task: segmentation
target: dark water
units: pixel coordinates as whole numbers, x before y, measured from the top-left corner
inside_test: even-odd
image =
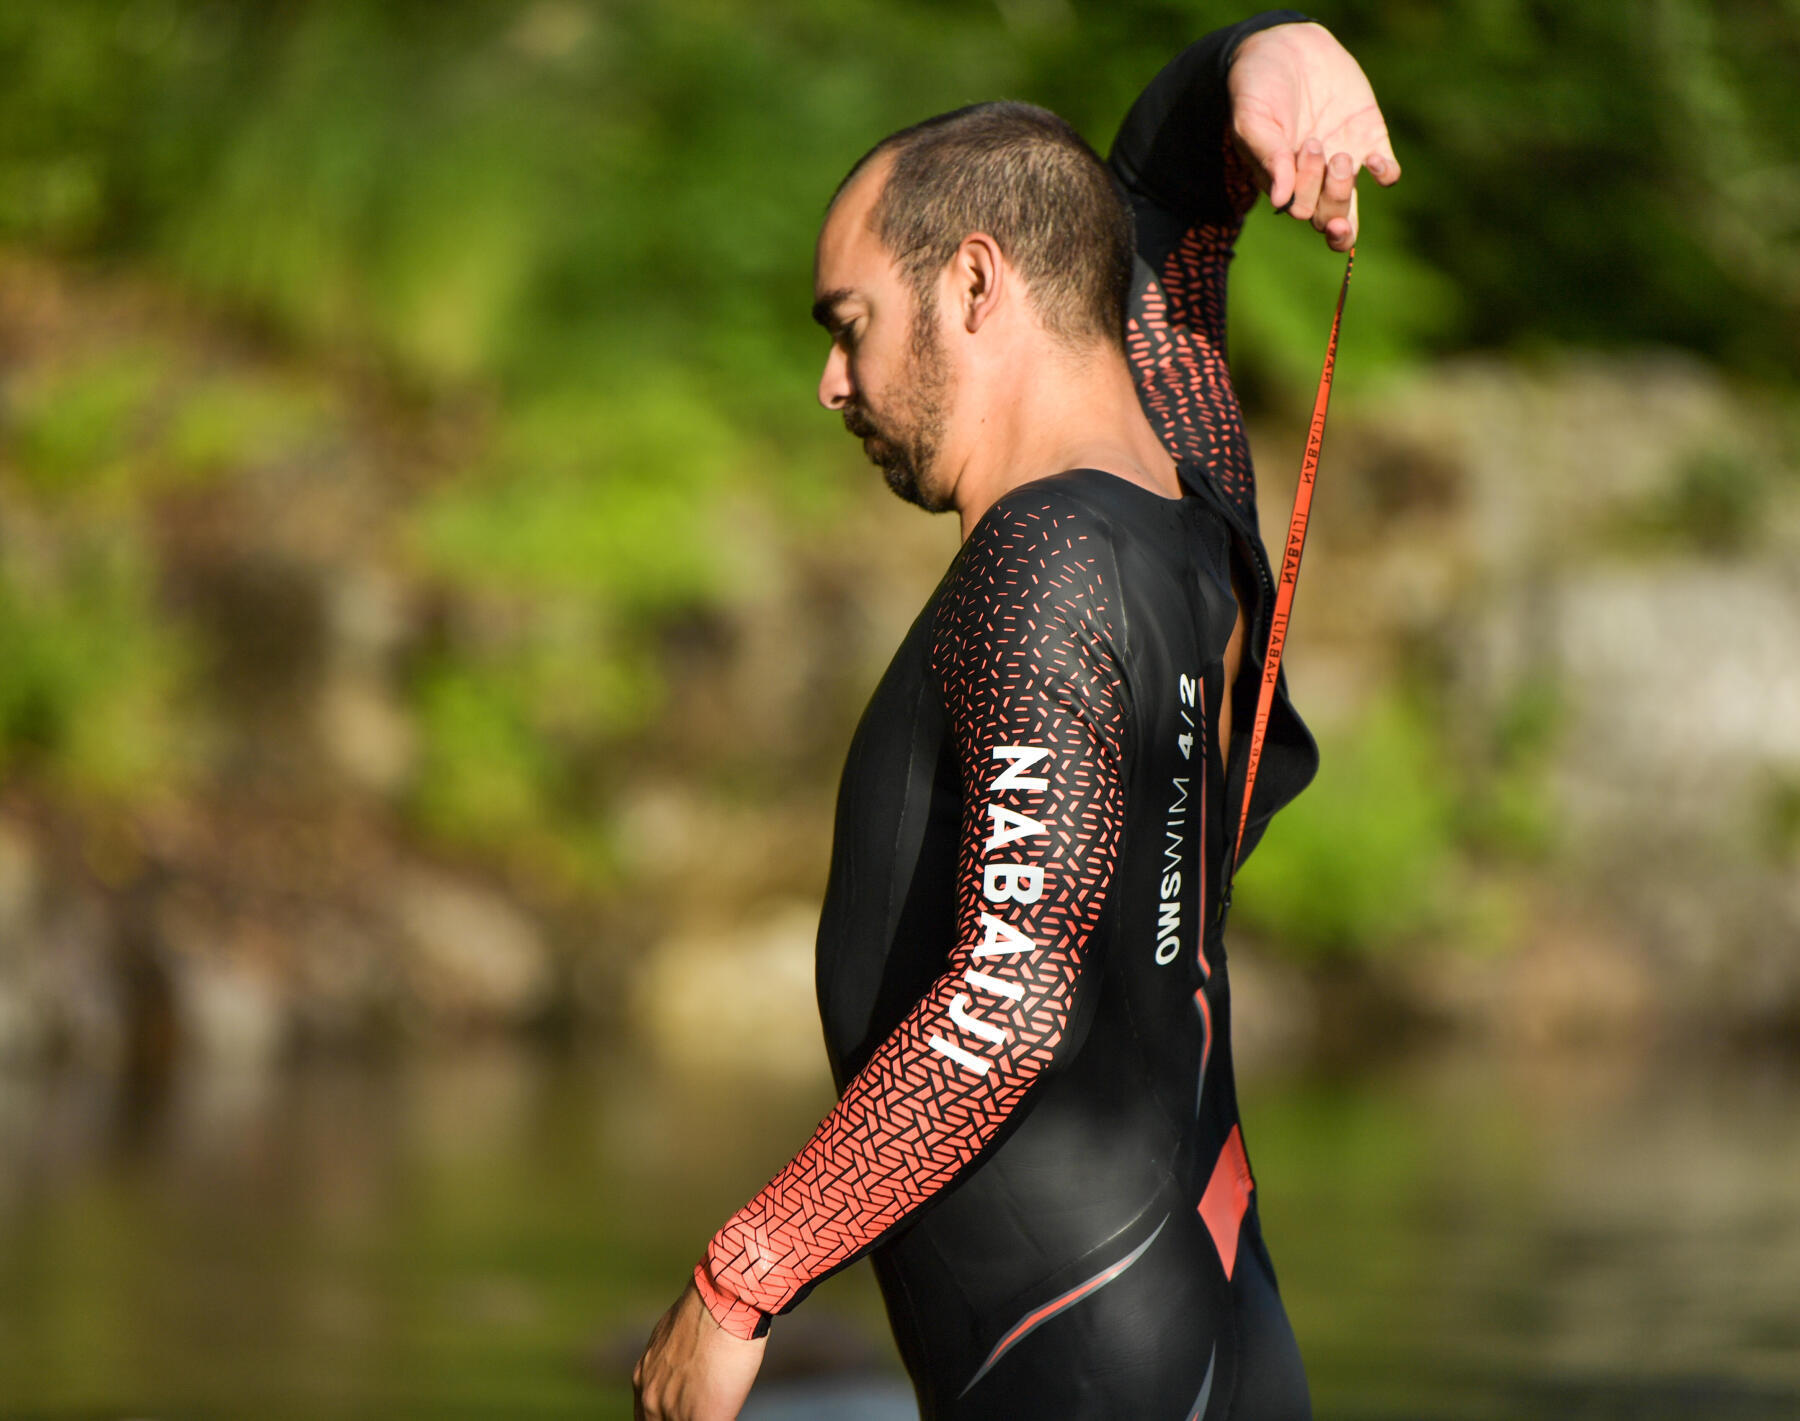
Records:
[[[560,1056],[487,1047],[389,1065],[316,1064],[280,1072],[194,1071],[154,1096],[132,1096],[98,1079],[0,1075],[0,1418],[629,1417],[628,1371],[650,1323],[679,1290],[708,1233],[800,1144],[830,1097],[822,1089],[775,1091],[750,1076],[707,1084],[666,1079],[621,1055]],[[1800,1074],[1792,1065],[1666,1052],[1527,1060],[1452,1053],[1370,1070],[1255,1079],[1244,1085],[1246,1127],[1268,1235],[1323,1418],[1800,1417]],[[748,1421],[909,1416],[872,1280],[860,1267],[829,1281],[776,1327]]]

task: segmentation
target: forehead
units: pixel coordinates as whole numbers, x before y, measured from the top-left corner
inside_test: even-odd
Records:
[[[869,215],[882,190],[892,158],[885,153],[870,162],[837,197],[820,232],[815,253],[815,296],[842,290],[868,291],[881,283],[891,270],[892,261],[869,224]]]

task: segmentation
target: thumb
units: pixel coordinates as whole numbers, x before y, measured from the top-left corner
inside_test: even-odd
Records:
[[[1293,198],[1295,187],[1295,163],[1293,154],[1284,147],[1277,146],[1266,159],[1260,159],[1270,179],[1269,196],[1272,205],[1279,210],[1284,208]]]

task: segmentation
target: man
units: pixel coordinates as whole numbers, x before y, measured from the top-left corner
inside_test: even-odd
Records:
[[[817,989],[840,1100],[798,1156],[718,1232],[633,1373],[642,1417],[729,1421],[755,1376],[771,1315],[791,1309],[819,1279],[869,1252],[925,1418],[1289,1418],[1309,1415],[1307,1386],[1261,1234],[1232,1078],[1223,931],[1256,674],[1238,676],[1245,647],[1259,660],[1275,591],[1257,526],[1248,452],[1224,360],[1224,267],[1256,186],[1343,252],[1355,242],[1357,169],[1388,185],[1400,174],[1366,78],[1329,33],[1294,12],[1271,12],[1201,39],[1160,74],[1129,113],[1105,166],[1059,118],[1024,104],[978,105],[892,135],[856,165],[836,195],[817,244],[815,313],[833,337],[819,391],[905,500],[960,515],[964,544],[876,690],[850,748],[819,940]],[[1314,774],[1317,751],[1280,683],[1242,850]]]

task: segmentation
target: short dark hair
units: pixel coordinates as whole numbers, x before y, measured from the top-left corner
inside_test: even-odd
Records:
[[[934,281],[967,235],[979,231],[990,235],[1026,281],[1032,303],[1045,328],[1072,345],[1100,338],[1122,349],[1131,278],[1134,237],[1132,210],[1111,171],[1072,126],[1048,109],[1015,100],[976,104],[925,120],[888,136],[861,158],[839,186],[839,194],[873,159],[892,152],[893,165],[868,221],[923,304],[931,302]]]

